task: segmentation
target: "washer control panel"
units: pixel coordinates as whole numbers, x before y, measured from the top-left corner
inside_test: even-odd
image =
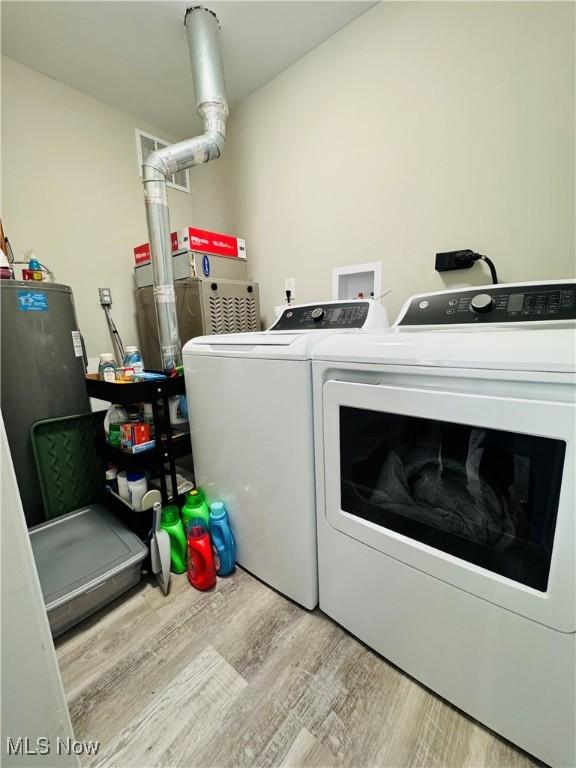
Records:
[[[362,328],[368,316],[369,305],[367,301],[345,301],[320,304],[314,304],[290,307],[286,307],[276,322],[269,330],[276,331],[331,330]]]
[[[576,319],[576,281],[545,284],[501,285],[479,289],[458,289],[453,292],[445,292],[413,297],[397,323],[398,326],[433,325],[451,325],[497,323],[513,323],[551,321],[570,321]]]

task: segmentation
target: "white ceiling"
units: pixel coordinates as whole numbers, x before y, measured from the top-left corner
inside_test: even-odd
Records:
[[[152,2],[104,2],[94,1],[70,2],[5,0],[1,3],[2,23],[2,53],[101,101],[135,115],[181,137],[187,137],[194,127],[194,101],[187,44],[183,21],[186,8],[195,4],[195,0]],[[370,7],[375,2],[269,0],[265,2],[223,2],[206,0],[206,5],[218,15],[222,27],[221,40],[229,102],[234,106]]]

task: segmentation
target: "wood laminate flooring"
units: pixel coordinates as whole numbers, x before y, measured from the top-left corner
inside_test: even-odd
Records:
[[[219,580],[216,589],[204,594],[190,587],[185,576],[173,576],[169,597],[147,581],[57,641],[57,653],[77,739],[101,741],[98,757],[83,759],[94,766],[184,766],[188,768],[224,768],[278,766],[286,768],[343,766],[361,768],[370,766],[444,768],[526,768],[535,765],[529,758],[410,679],[317,610],[308,613],[238,568],[233,576]]]

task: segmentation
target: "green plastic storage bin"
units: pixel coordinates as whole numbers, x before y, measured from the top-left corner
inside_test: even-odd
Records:
[[[31,438],[44,507],[47,519],[52,519],[83,507],[97,500],[103,493],[105,478],[105,468],[102,456],[98,449],[99,442],[103,440],[103,422],[104,412],[91,413],[39,421],[31,427]]]

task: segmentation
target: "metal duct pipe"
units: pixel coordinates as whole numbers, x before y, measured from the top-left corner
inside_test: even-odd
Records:
[[[153,274],[154,292],[159,332],[161,356],[164,369],[169,371],[182,363],[181,346],[177,321],[172,262],[171,231],[167,195],[167,177],[176,172],[218,158],[223,148],[228,107],[225,89],[221,56],[218,40],[219,22],[214,13],[203,7],[187,9],[184,21],[188,38],[196,100],[196,109],[203,122],[204,134],[167,147],[148,155],[143,164],[143,183]]]

